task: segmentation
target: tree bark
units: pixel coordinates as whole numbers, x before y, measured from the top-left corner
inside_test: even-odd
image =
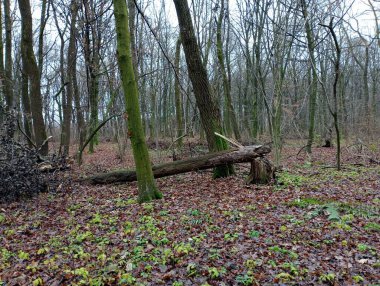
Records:
[[[227,134],[230,137],[231,124],[236,139],[240,142],[241,138],[239,128],[237,122],[235,111],[232,104],[231,92],[231,88],[226,69],[225,59],[223,50],[222,35],[222,24],[225,10],[224,3],[225,0],[221,0],[221,4],[220,11],[217,23],[217,32],[216,36],[217,40],[216,44],[217,52],[217,56],[222,76],[223,84],[223,91],[225,99],[225,123]]]
[[[4,88],[5,96],[6,101],[8,110],[13,107],[14,103],[13,89],[12,64],[13,66],[12,53],[12,23],[10,7],[10,0],[4,0],[4,9],[5,31],[5,84]]]
[[[180,67],[180,58],[181,44],[181,40],[179,36],[176,43],[175,62],[176,73],[175,80],[175,108],[176,112],[177,134],[177,139],[178,137],[177,146],[179,148],[181,148],[183,144],[183,138],[182,138],[184,133],[183,118],[183,106],[181,92],[179,79]]]
[[[194,30],[187,0],[174,0],[178,20],[179,24],[182,43],[185,54],[190,80],[191,80],[197,105],[200,112],[201,119],[210,151],[217,151],[226,150],[228,146],[225,140],[216,136],[213,132],[223,133],[219,108],[213,98],[211,89],[208,78],[207,72],[202,62],[200,50],[195,35]],[[223,165],[225,166],[220,166],[214,170],[214,177],[225,177],[234,172],[232,166]]]
[[[99,18],[95,14],[93,0],[84,0],[83,2],[85,18],[84,51],[85,60],[87,68],[87,80],[90,112],[89,133],[92,133],[97,126],[98,124],[99,86],[99,71],[100,57],[99,53],[100,47],[101,35],[98,29],[99,23],[102,19],[102,11],[99,11]],[[98,144],[98,136],[95,135],[89,145],[89,152],[94,153],[94,146]]]
[[[318,82],[316,69],[312,67],[316,67],[315,48],[315,43],[314,33],[310,22],[309,15],[307,7],[305,0],[301,0],[301,5],[303,17],[305,21],[305,26],[307,41],[308,49],[310,60],[312,75],[312,81],[309,90],[309,130],[308,139],[306,147],[306,151],[311,154],[312,150],[312,146],[314,139],[315,120],[316,104],[317,95],[318,87]]]
[[[126,111],[128,118],[128,125],[129,129],[128,134],[131,140],[132,147],[136,168],[136,177],[138,181],[139,198],[139,202],[147,202],[153,199],[158,199],[163,196],[158,190],[155,183],[150,161],[148,150],[142,125],[138,97],[138,90],[133,67],[131,47],[131,43],[129,26],[127,5],[125,0],[113,0],[117,39],[117,56],[123,87],[126,104]]]
[[[67,53],[67,64],[66,79],[67,83],[65,104],[63,107],[63,123],[62,130],[63,135],[62,137],[63,149],[63,153],[66,157],[69,153],[70,142],[71,134],[72,106],[74,90],[73,74],[77,71],[75,65],[76,63],[76,25],[79,6],[77,5],[76,0],[71,0],[71,16],[70,31],[69,44]],[[77,119],[79,122],[79,115]]]
[[[51,4],[49,3],[51,2],[47,3],[47,0],[42,0],[41,7],[40,29],[39,31],[38,50],[38,65],[40,73],[42,76],[43,68],[44,48],[44,33],[47,21],[49,17],[49,12],[48,14],[49,9],[47,4]]]
[[[1,92],[0,97],[0,103],[2,102],[3,94],[4,94],[3,81],[5,73],[4,69],[4,65],[3,46],[3,37],[2,33],[3,29],[2,20],[2,1],[0,0],[0,32],[1,30],[0,37],[0,76],[1,84],[0,88]],[[0,117],[0,123],[2,123],[1,120],[1,114]],[[7,105],[8,107],[8,104]]]
[[[162,164],[152,167],[154,177],[157,178],[206,169],[222,166],[229,164],[249,162],[253,162],[257,158],[262,157],[269,153],[270,149],[268,146],[258,145],[249,146],[239,149],[233,149],[207,154],[203,156],[172,162]],[[99,174],[83,179],[85,181],[94,184],[109,184],[119,182],[129,182],[136,181],[136,171],[132,170],[118,170],[107,173]]]
[[[34,132],[36,144],[40,149],[40,153],[43,155],[48,155],[48,145],[44,121],[42,113],[42,102],[40,80],[40,74],[33,49],[33,39],[32,20],[31,9],[29,0],[19,0],[19,8],[21,16],[22,35],[21,46],[22,59],[25,64],[25,68],[24,72],[27,74],[30,81],[30,98]]]

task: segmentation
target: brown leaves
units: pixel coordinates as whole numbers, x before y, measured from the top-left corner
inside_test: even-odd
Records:
[[[43,194],[29,202],[0,206],[1,212],[6,219],[0,223],[0,266],[0,278],[10,285],[29,285],[40,276],[46,285],[72,284],[77,283],[87,275],[93,279],[101,279],[105,285],[116,285],[120,279],[154,285],[171,285],[175,282],[181,282],[185,285],[201,285],[206,282],[211,285],[244,285],[254,284],[293,283],[299,285],[321,284],[320,279],[329,279],[328,273],[333,273],[336,277],[333,283],[352,285],[354,275],[361,275],[367,284],[374,283],[380,278],[375,266],[379,259],[376,249],[380,240],[378,232],[364,229],[368,222],[378,222],[378,218],[361,216],[359,211],[348,221],[331,222],[323,211],[312,217],[307,216],[318,208],[313,202],[338,202],[356,206],[361,205],[376,206],[379,200],[378,169],[367,169],[355,170],[359,175],[349,171],[337,173],[321,168],[316,164],[305,167],[303,159],[292,156],[285,163],[289,173],[305,178],[302,185],[282,186],[282,190],[274,186],[245,186],[244,179],[247,168],[236,166],[238,176],[230,178],[213,180],[210,172],[196,172],[158,180],[158,186],[164,194],[164,199],[147,205],[138,205],[134,199],[137,193],[136,184],[92,187],[62,184],[60,194]],[[115,160],[116,146],[102,145],[97,153],[85,157],[86,162],[78,173],[133,166],[132,156],[128,155],[122,164]],[[328,149],[315,150],[314,160],[329,160],[331,155]],[[17,257],[21,250],[30,254],[29,260],[22,260]],[[339,209],[340,218],[349,213],[346,209]],[[163,161],[171,159],[157,156],[152,160]],[[214,271],[216,279],[210,277],[210,268]],[[286,150],[289,154],[295,154],[298,150]],[[299,202],[309,202],[305,207]],[[308,201],[304,198],[314,198]]]

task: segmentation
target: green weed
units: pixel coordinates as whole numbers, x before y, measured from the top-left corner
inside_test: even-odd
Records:
[[[365,230],[370,231],[380,232],[380,224],[379,224],[375,222],[370,222],[368,223],[364,226],[364,228]]]

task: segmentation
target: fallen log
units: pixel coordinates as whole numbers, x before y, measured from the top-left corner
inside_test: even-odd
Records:
[[[263,157],[271,151],[270,147],[265,145],[255,145],[253,146],[247,146],[237,149],[233,149],[212,153],[197,157],[178,161],[171,162],[153,166],[152,168],[155,178],[157,178],[174,175],[182,173],[207,169],[227,164],[250,162],[252,163],[251,171],[255,169],[255,159]],[[106,173],[96,174],[83,179],[82,181],[92,184],[110,184],[118,182],[130,182],[138,180],[135,170],[116,170]],[[249,182],[255,182],[254,177]]]

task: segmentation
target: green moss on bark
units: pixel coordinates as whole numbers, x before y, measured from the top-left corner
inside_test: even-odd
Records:
[[[113,0],[117,37],[117,55],[126,103],[126,110],[129,122],[128,123],[129,129],[128,133],[131,140],[133,153],[135,160],[139,194],[139,202],[141,203],[162,198],[162,194],[158,190],[156,186],[152,170],[142,124],[138,99],[138,91],[133,68],[130,33],[129,31],[128,12],[125,0]]]

